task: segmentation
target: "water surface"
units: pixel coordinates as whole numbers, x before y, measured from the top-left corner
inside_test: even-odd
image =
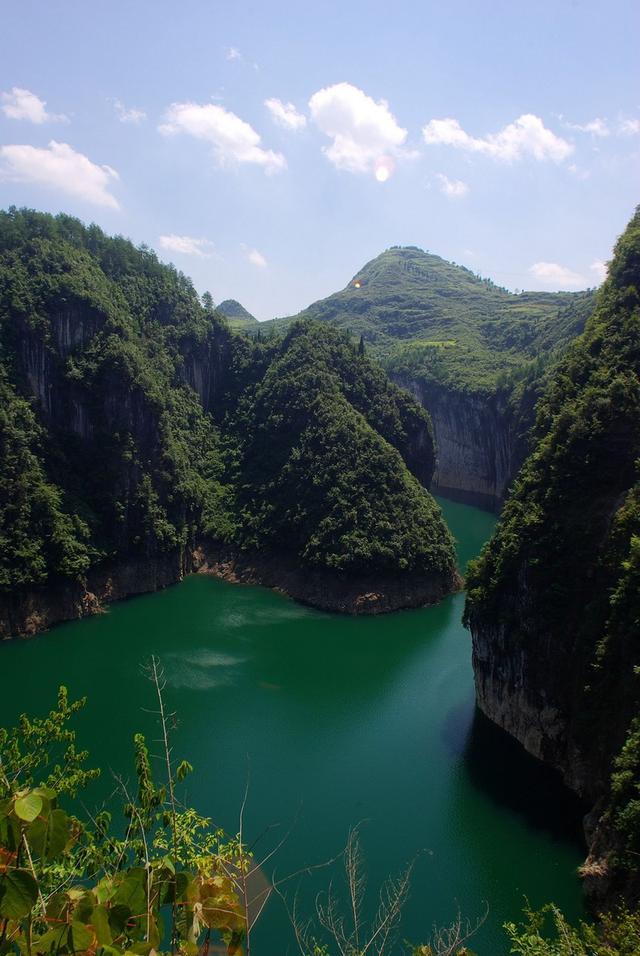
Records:
[[[555,899],[572,919],[582,914],[579,885],[575,873],[582,851],[576,804],[552,777],[474,712],[469,636],[460,623],[464,596],[454,595],[436,607],[371,618],[348,618],[307,609],[263,588],[231,585],[205,576],[192,576],[177,586],[112,606],[104,616],[62,625],[43,637],[0,646],[3,680],[2,725],[12,721],[20,711],[42,712],[53,702],[58,684],[65,683],[74,696],[89,695],[88,706],[78,719],[80,743],[89,745],[95,763],[130,775],[131,735],[138,728],[154,739],[153,694],[139,667],[153,653],[159,655],[167,672],[167,705],[178,713],[175,752],[195,764],[186,799],[234,833],[247,777],[250,785],[245,827],[257,837],[271,827],[257,846],[266,849],[294,826],[271,865],[281,877],[340,852],[351,826],[361,823],[369,887],[374,896],[379,882],[419,854],[401,934],[413,942],[424,941],[432,924],[452,921],[458,909],[473,919],[489,908],[488,919],[471,944],[480,956],[498,956],[507,952],[500,924],[519,916],[525,896],[534,907]],[[493,529],[494,517],[471,507],[441,501],[463,563],[476,554]],[[271,902],[254,936],[254,953],[270,956],[296,952],[286,914],[277,900]],[[326,871],[300,887],[302,905],[310,909],[314,890],[330,878]],[[108,769],[90,796],[96,801],[113,788]]]

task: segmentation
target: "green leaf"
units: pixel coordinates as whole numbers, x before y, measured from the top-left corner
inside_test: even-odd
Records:
[[[86,925],[80,922],[74,921],[71,925],[69,939],[73,952],[81,952],[90,948],[94,941],[93,935]]]
[[[69,818],[63,810],[55,809],[47,816],[35,821],[29,831],[29,842],[37,855],[50,862],[63,852],[69,838]]]
[[[42,797],[44,801],[51,803],[57,799],[57,792],[49,787],[39,786],[33,789],[32,793]]]
[[[146,911],[147,902],[146,898],[145,881],[145,871],[141,868],[136,868],[129,871],[127,876],[116,892],[114,902],[121,905],[127,906],[132,914],[138,915]]]
[[[32,944],[32,951],[37,954],[44,954],[52,952],[58,952],[63,949],[66,942],[68,927],[64,925],[49,930],[41,936],[34,940]]]
[[[0,916],[10,919],[20,919],[28,915],[35,904],[38,897],[38,885],[32,875],[26,870],[17,869],[8,871],[0,880]]]
[[[17,798],[14,805],[15,814],[21,819],[26,822],[31,823],[38,817],[42,810],[43,806],[43,798],[34,792],[29,792],[25,796]]]
[[[112,943],[112,936],[109,923],[109,914],[105,906],[96,906],[93,911],[91,921],[95,931],[98,942],[101,946],[110,946]]]

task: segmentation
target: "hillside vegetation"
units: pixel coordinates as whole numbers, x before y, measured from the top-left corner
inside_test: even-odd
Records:
[[[293,326],[286,336],[266,343],[233,334],[206,296],[203,306],[188,279],[144,249],[66,216],[11,210],[0,216],[0,588],[7,591],[61,579],[78,579],[104,560],[186,553],[204,538],[242,549],[279,547],[308,566],[337,569],[437,572],[455,578],[452,544],[438,509],[426,490],[435,462],[428,415],[336,330],[319,324]]]
[[[541,356],[548,356],[564,346],[581,331],[593,307],[594,293],[512,293],[458,265],[415,247],[392,247],[365,265],[343,290],[312,304],[299,315],[331,322],[363,339],[390,373],[410,375],[418,381],[442,383],[457,391],[490,392],[534,371]],[[275,320],[276,327],[291,320]]]
[[[598,828],[592,838],[592,854],[587,871],[605,894],[622,887],[632,899],[640,898],[640,474],[640,209],[618,242],[609,275],[585,332],[569,351],[539,403],[533,450],[518,476],[495,535],[469,571],[467,617],[473,633],[476,670],[481,706],[525,741],[527,736],[516,710],[541,727],[541,738],[534,743],[539,755],[560,767],[569,781],[597,806]]]

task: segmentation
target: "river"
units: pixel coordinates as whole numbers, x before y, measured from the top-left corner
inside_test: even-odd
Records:
[[[534,907],[554,899],[573,920],[583,914],[577,870],[582,850],[577,804],[552,776],[474,712],[469,636],[461,624],[464,595],[453,595],[438,606],[377,617],[348,618],[307,609],[261,587],[231,585],[207,576],[192,576],[173,588],[112,606],[107,614],[57,627],[45,636],[0,645],[3,691],[1,724],[9,724],[21,710],[41,714],[54,702],[57,685],[65,682],[73,696],[88,695],[87,707],[77,720],[80,744],[89,747],[94,764],[131,775],[131,735],[138,729],[155,738],[153,693],[140,668],[153,652],[160,657],[167,675],[166,704],[179,715],[174,735],[176,756],[190,760],[196,771],[188,780],[187,800],[230,832],[237,832],[238,813],[248,779],[246,832],[258,838],[256,856],[289,834],[265,871],[280,878],[335,855],[343,847],[350,827],[360,823],[371,900],[381,880],[417,856],[410,898],[403,915],[402,937],[414,943],[425,941],[433,923],[449,923],[459,910],[473,921],[488,909],[487,919],[469,945],[481,956],[501,956],[509,951],[500,924],[518,918],[526,897]],[[491,532],[495,518],[477,509],[441,500],[444,514],[456,538],[462,565],[478,551]],[[270,901],[253,936],[253,956],[276,956],[296,952],[284,907],[276,897]],[[310,914],[315,890],[330,879],[331,871],[320,871],[300,882],[300,906]],[[114,787],[108,769],[86,797],[96,802]],[[285,884],[290,896],[299,881]]]

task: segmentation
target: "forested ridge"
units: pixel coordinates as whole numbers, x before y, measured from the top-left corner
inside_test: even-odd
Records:
[[[563,771],[568,782],[594,805],[589,833],[591,852],[584,871],[594,895],[610,900],[620,891],[636,903],[640,893],[640,600],[640,489],[638,467],[640,456],[640,209],[617,244],[608,279],[599,294],[596,309],[583,334],[570,349],[538,405],[533,450],[519,474],[495,534],[469,572],[466,615],[474,637],[474,661],[480,705],[538,755]]]
[[[278,547],[312,567],[342,570],[436,573],[455,581],[453,546],[438,509],[426,490],[433,470],[434,452],[428,414],[397,388],[340,331],[317,324],[295,324],[285,336],[262,341],[233,334],[207,295],[201,302],[189,280],[149,251],[66,216],[11,210],[0,215],[0,536],[0,589],[35,586],[61,578],[77,579],[102,561],[134,556],[142,559],[191,549],[203,538],[247,549]]]

